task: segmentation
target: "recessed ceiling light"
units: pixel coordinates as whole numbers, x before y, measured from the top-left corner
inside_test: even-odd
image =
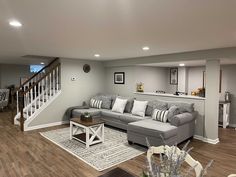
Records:
[[[46,63],[42,62],[39,64],[43,65]]]
[[[184,63],[180,63],[179,66],[185,66],[185,64]]]
[[[22,25],[19,21],[13,20],[14,21],[10,21],[9,24],[10,25],[14,27],[21,27]]]
[[[94,57],[98,57],[96,58],[100,57],[100,54],[94,54]]]
[[[150,49],[148,46],[144,46],[142,49],[142,50],[147,51]]]

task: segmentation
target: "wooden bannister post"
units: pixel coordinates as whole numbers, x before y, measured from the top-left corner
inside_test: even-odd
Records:
[[[24,91],[20,90],[19,95],[19,102],[20,116],[20,122],[19,120],[20,124],[20,127],[21,131],[24,131],[24,109],[23,111],[24,107]]]

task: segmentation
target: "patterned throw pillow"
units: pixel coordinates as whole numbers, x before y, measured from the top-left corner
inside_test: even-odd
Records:
[[[168,116],[168,112],[169,111],[165,110],[154,109],[152,116],[152,119],[155,120],[160,121],[166,123],[168,118],[167,114]]]
[[[6,96],[6,93],[4,92],[0,92],[0,101],[1,101],[5,100]]]
[[[102,104],[102,100],[91,99],[90,101],[90,105],[92,108],[96,108],[101,109]]]

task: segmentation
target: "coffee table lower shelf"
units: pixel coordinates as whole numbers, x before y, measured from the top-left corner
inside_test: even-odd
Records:
[[[86,133],[82,133],[74,135],[73,134],[73,138],[85,144],[86,144]],[[96,137],[95,136],[94,141],[100,140]],[[89,138],[93,137],[92,136],[92,134],[89,134]]]

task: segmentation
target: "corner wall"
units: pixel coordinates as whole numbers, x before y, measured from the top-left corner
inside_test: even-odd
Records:
[[[0,88],[5,88],[10,85],[20,86],[20,79],[21,77],[25,77],[27,78],[33,75],[32,74],[31,72],[30,74],[30,70],[29,65],[24,65],[6,64],[0,64]]]
[[[83,101],[88,101],[90,97],[100,92],[104,92],[104,68],[101,62],[89,61],[78,60],[62,59],[61,62],[61,94],[44,110],[28,125],[31,126],[36,126],[40,125],[53,123],[57,122],[66,121],[63,117],[66,109],[72,106],[77,106],[81,105]],[[92,70],[88,73],[83,73],[83,64],[90,64]],[[71,77],[76,77],[76,81],[71,81]]]

